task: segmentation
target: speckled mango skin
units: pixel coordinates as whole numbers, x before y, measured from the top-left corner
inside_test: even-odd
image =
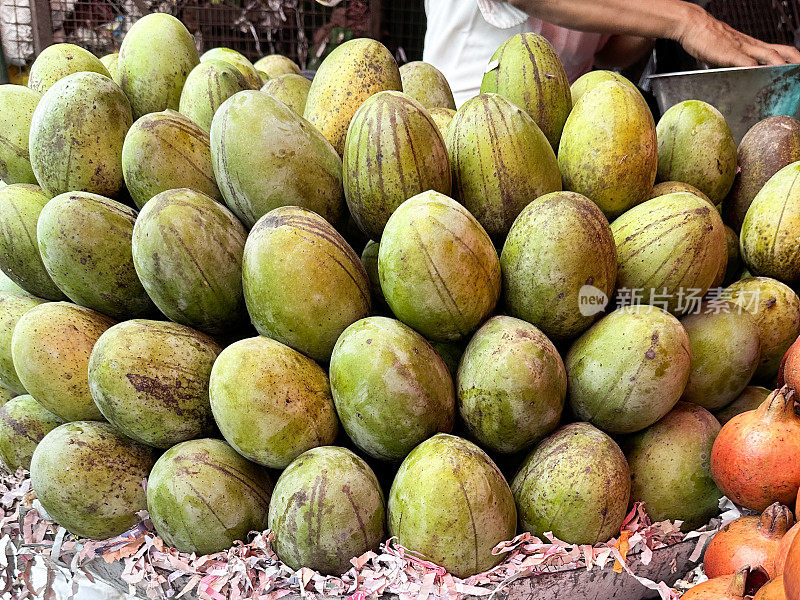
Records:
[[[594,201],[610,220],[618,216],[647,199],[655,181],[658,160],[656,132],[650,110],[638,92],[623,84],[611,80],[600,83],[586,92],[572,110],[565,124],[558,152],[558,163],[561,171],[564,189],[580,193]]]
[[[0,460],[11,472],[15,472],[18,468],[29,469],[33,453],[37,445],[48,432],[65,422],[46,409],[30,395],[21,395],[10,400],[0,407]]]
[[[609,298],[613,296],[617,274],[617,256],[615,242],[605,216],[595,204],[583,196],[572,192],[555,192],[538,198],[529,204],[516,219],[505,241],[500,259],[503,276],[503,300],[509,314],[532,323],[539,328],[551,339],[562,340],[574,338],[596,321],[597,315],[583,315],[580,311],[580,290],[585,285],[591,285],[599,289]]]
[[[465,103],[457,112],[447,129],[446,144],[453,176],[453,196],[473,214],[493,239],[503,240],[518,214],[534,199],[548,193],[561,190],[561,178],[556,157],[547,139],[529,114],[498,94],[481,94]]]
[[[60,300],[65,298],[64,294],[52,280],[44,265],[38,248],[36,232],[38,219],[42,210],[51,198],[38,186],[27,184],[13,184],[0,188],[0,267],[8,277],[27,292],[36,296],[51,300]]]
[[[269,94],[281,101],[299,115],[304,113],[307,99],[311,84],[309,80],[301,75],[293,73],[287,73],[270,79],[262,86],[261,91]]]
[[[338,432],[338,422],[326,373],[315,362],[281,343],[264,337],[257,337],[238,341],[223,350],[213,366],[209,388],[212,412],[222,434],[231,446],[248,459],[271,468],[284,469],[298,456],[313,447],[332,444]]]
[[[800,248],[797,241],[800,236],[800,192],[797,185],[800,180],[800,160],[785,167],[772,176],[754,198],[747,212],[742,225],[740,237],[741,255],[750,272],[755,275],[771,277],[789,284],[800,283]]]
[[[330,364],[330,380],[335,407],[347,434],[359,448],[371,456],[386,461],[401,461],[417,445],[436,433],[452,431],[455,412],[455,399],[453,382],[445,362],[422,336],[398,321],[384,317],[370,317],[356,322],[343,332],[334,349]]]
[[[82,192],[70,192],[55,197],[42,209],[37,226],[37,240],[43,263],[55,283],[75,303],[117,319],[143,316],[153,312],[154,307],[135,272],[131,250],[131,241],[137,212],[127,206],[99,195]]]
[[[346,134],[352,118],[361,105],[372,95],[382,91],[402,91],[402,81],[396,61],[387,48],[375,40],[359,38],[341,44],[322,62],[315,76],[308,94],[304,117],[322,133],[340,155],[344,152]]]
[[[132,245],[133,262],[138,276],[148,294],[163,313],[172,320],[214,335],[223,334],[247,320],[242,289],[242,260],[247,233],[243,226],[229,210],[206,195],[187,189],[175,189],[160,193],[144,206],[133,228]]]
[[[565,123],[572,108],[572,100],[569,81],[557,53],[545,38],[535,33],[522,33],[514,36],[501,45],[491,58],[490,65],[496,61],[497,65],[485,74],[480,89],[481,93],[497,93],[506,98],[527,112],[546,136],[554,150],[559,147],[559,143]]]
[[[134,117],[138,118],[148,113],[163,111],[168,108],[178,110],[181,93],[187,77],[199,60],[193,37],[182,23],[173,16],[163,13],[154,13],[145,16],[135,22],[126,35],[120,48],[118,60],[118,77],[120,86],[130,100]]]
[[[527,456],[513,480],[511,488],[518,507],[520,529],[542,538],[546,532],[551,532],[559,539],[568,543],[592,545],[618,535],[627,512],[630,494],[630,472],[624,454],[611,437],[587,423],[579,422],[564,426],[543,441]]]
[[[378,547],[385,538],[385,508],[383,492],[375,475],[366,462],[348,449],[332,446],[313,448],[302,454],[287,467],[277,481],[269,509],[269,527],[275,534],[273,546],[280,559],[295,570],[305,567],[330,575],[340,575],[351,568],[350,560]]]
[[[58,43],[49,46],[42,51],[31,66],[28,82],[28,87],[42,96],[59,80],[69,75],[80,72],[94,72],[112,78],[111,74],[101,60],[85,49],[74,44]]]
[[[502,556],[491,555],[493,547],[501,541],[512,539],[516,531],[517,512],[511,491],[501,472],[485,452],[467,440],[447,434],[437,434],[414,449],[400,466],[391,488],[388,503],[388,527],[390,536],[398,536],[400,544],[444,568],[457,577],[465,578],[492,568],[502,560]]]
[[[20,318],[29,310],[45,302],[43,299],[10,292],[1,292],[0,297],[0,384],[16,394],[25,394],[26,390],[19,378],[14,367],[12,356],[12,336],[16,325]]]
[[[212,59],[201,62],[189,73],[182,91],[179,106],[179,112],[208,132],[211,126],[213,115],[222,103],[235,93],[253,88],[241,72],[232,64],[222,60]]]
[[[611,230],[617,246],[618,264],[616,287],[637,290],[645,303],[654,302],[676,314],[692,308],[687,300],[691,289],[696,297],[701,297],[714,283],[727,261],[727,243],[723,222],[715,208],[692,193],[676,192],[648,200],[611,222]],[[681,289],[685,295],[681,303]]]
[[[0,269],[0,292],[10,292],[20,294],[27,296],[33,296],[18,285],[11,279]]]
[[[468,344],[458,367],[456,383],[459,413],[470,434],[482,447],[494,452],[508,454],[528,449],[554,430],[559,424],[567,392],[566,372],[561,357],[552,343],[539,329],[522,320],[506,316],[496,316],[487,321],[476,333]]]
[[[225,441],[206,438],[187,441],[174,446],[162,455],[155,464],[148,479],[147,494],[147,508],[156,531],[166,544],[183,552],[194,553],[200,556],[228,550],[235,541],[245,541],[250,531],[263,531],[267,526],[267,512],[273,486],[268,472],[239,456]]]
[[[800,299],[796,293],[786,285],[774,279],[765,277],[749,277],[735,282],[722,291],[722,298],[742,307],[742,311],[750,313],[755,320],[759,330],[761,349],[761,357],[755,373],[755,379],[771,383],[777,373],[782,359],[789,347],[800,334]]]
[[[319,361],[327,361],[339,336],[350,324],[369,315],[371,303],[369,278],[358,256],[336,230],[319,215],[298,207],[283,207],[270,212],[261,219],[252,230],[245,245],[242,276],[245,302],[253,324],[260,334],[273,338]]]
[[[692,359],[690,375],[682,399],[712,411],[717,410],[730,403],[744,390],[758,366],[761,353],[759,331],[756,321],[748,313],[741,313],[733,306],[729,306],[729,312],[704,311],[684,316],[681,321],[689,337]]]
[[[719,501],[722,495],[711,476],[710,457],[714,441],[721,428],[715,417],[704,408],[685,402],[680,402],[666,416],[644,431],[624,440],[622,444],[631,472],[631,502],[643,501],[648,515],[653,522],[683,520],[681,529],[686,532],[694,530],[702,526],[719,513]]]
[[[377,93],[364,102],[352,118],[345,143],[343,158],[343,181],[345,196],[350,212],[360,229],[370,238],[379,240],[390,215],[406,200],[427,190],[433,190],[449,196],[451,192],[451,173],[445,141],[425,108],[417,101],[403,93],[387,91]]]
[[[707,195],[692,185],[677,181],[664,181],[654,185],[649,196],[650,199],[677,192],[686,192],[691,193],[706,201],[713,206],[714,204]]]
[[[378,265],[379,243],[369,240],[361,254],[361,260],[369,279],[372,296],[372,306],[381,306],[385,305],[385,299],[380,284],[378,272]]]
[[[99,59],[101,63],[105,66],[108,71],[109,75],[115,83],[119,84],[118,68],[118,63],[119,53],[115,52],[103,56]]]
[[[210,136],[214,171],[222,194],[228,206],[248,228],[269,211],[282,206],[300,206],[316,212],[331,223],[337,223],[344,208],[341,159],[322,134],[280,101],[267,94],[256,91],[244,91],[236,94],[224,102],[213,118]]]
[[[658,142],[658,181],[679,181],[690,184],[703,192],[716,204],[723,200],[731,188],[737,169],[737,148],[729,127],[721,113],[711,105],[698,100],[687,100],[673,106],[664,113],[656,127]]]
[[[29,145],[31,166],[39,184],[50,197],[75,190],[114,197],[124,185],[121,160],[123,141],[132,123],[131,106],[124,93],[109,77],[93,72],[79,72],[61,79],[45,93],[34,112],[30,130]]]
[[[29,146],[29,134],[32,117],[40,98],[39,94],[24,86],[9,84],[0,85],[0,129],[3,133],[3,142],[0,146],[0,179],[8,184],[20,183],[35,184],[36,180],[30,163]]]
[[[118,433],[110,424],[87,421],[77,421],[59,426],[46,435],[34,452],[31,464],[31,480],[33,489],[46,512],[60,525],[79,537],[102,540],[121,534],[135,525],[139,520],[137,512],[146,509],[146,497],[142,482],[148,475],[155,461],[154,451]]]
[[[261,77],[252,63],[243,55],[237,51],[229,48],[221,47],[210,49],[200,56],[200,63],[215,60],[225,62],[235,67],[245,79],[249,89],[257,90],[264,84]]]
[[[737,398],[731,403],[714,413],[720,424],[723,425],[739,414],[752,410],[754,410],[764,402],[771,392],[769,389],[759,386],[747,386]]]
[[[16,396],[12,391],[0,385],[0,407],[6,403],[14,397]]]
[[[93,346],[102,333],[114,324],[113,320],[97,312],[66,302],[41,304],[27,311],[18,321],[13,333],[11,346],[14,366],[24,388],[46,408],[66,421],[89,420],[102,420],[103,416],[91,397],[88,381],[88,363]]]
[[[446,135],[449,124],[457,111],[446,108],[437,107],[429,110],[430,115],[446,142]]]
[[[569,390],[569,401],[575,415],[612,434],[634,433],[651,425],[670,411],[680,398],[690,375],[691,355],[689,338],[684,328],[676,318],[659,308],[646,305],[633,305],[617,309],[602,319],[575,341],[565,358]]]
[[[456,106],[450,86],[444,75],[437,68],[430,64],[422,61],[413,61],[402,65],[399,69],[403,92],[417,100],[428,110],[439,107],[455,110]]]
[[[638,88],[628,79],[616,72],[607,70],[593,70],[581,76],[572,83],[570,87],[572,102],[574,107],[583,95],[588,91],[592,89],[602,82],[612,80],[624,85],[634,91],[638,92]]]
[[[431,341],[457,341],[470,335],[492,313],[499,297],[501,281],[500,262],[490,238],[478,221],[461,205],[448,197],[430,190],[406,201],[390,216],[379,249],[379,277],[386,301],[399,320],[412,327]]]
[[[258,70],[266,73],[269,79],[278,78],[282,75],[287,74],[294,74],[301,75],[301,68],[293,61],[287,57],[277,54],[273,54],[262,57],[254,63],[254,67]]]
[[[222,198],[214,176],[209,134],[188,118],[171,110],[145,115],[134,123],[126,136],[122,152],[122,167],[127,188],[136,205],[140,210],[155,195],[171,189],[188,188],[204,194],[220,202]]]
[[[210,338],[188,327],[174,323],[148,320],[131,320],[116,325],[105,331],[97,341],[92,351],[88,365],[88,381],[91,395],[104,417],[122,433],[141,443],[158,448],[168,448],[180,442],[209,434],[213,429],[213,419],[210,408],[208,387],[212,366],[222,349]]]

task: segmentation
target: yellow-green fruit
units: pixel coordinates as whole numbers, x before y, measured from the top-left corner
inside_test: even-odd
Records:
[[[610,220],[647,199],[655,181],[658,155],[655,128],[650,110],[638,92],[616,81],[606,81],[597,85],[585,93],[573,109],[565,124],[558,152],[558,161],[565,189],[583,194],[597,204]]]
[[[122,151],[122,165],[126,186],[137,207],[141,209],[150,199],[158,194],[171,189],[187,188],[206,195],[218,201],[223,199],[216,182],[212,161],[209,134],[199,126],[186,117],[171,110],[144,115],[134,123],[126,136]]]
[[[257,90],[264,84],[254,65],[242,54],[232,49],[223,47],[218,47],[206,51],[200,58],[201,63],[213,60],[217,60],[225,62],[235,67],[241,73],[250,89]]]
[[[738,279],[744,265],[741,257],[740,248],[740,241],[738,236],[734,230],[726,225],[725,229],[728,252],[728,259],[726,265],[725,275],[722,282],[727,285]]]
[[[427,109],[439,107],[455,110],[456,106],[450,86],[445,77],[437,68],[427,62],[415,61],[403,65],[399,69],[403,92],[417,100]]]
[[[126,34],[120,49],[118,61],[118,76],[121,87],[131,102],[134,118],[138,118],[148,113],[162,111],[168,108],[178,110],[181,93],[188,74],[200,62],[193,37],[182,23],[173,16],[163,13],[153,13],[140,18]]]
[[[274,97],[257,91],[242,91],[229,98],[218,110],[212,122],[210,137],[214,170],[220,189],[227,205],[249,229],[269,211],[282,206],[298,206],[314,211],[331,223],[337,223],[344,208],[341,159],[325,137],[307,121]]]
[[[561,428],[543,441],[526,458],[512,482],[512,489],[518,508],[520,529],[543,538],[545,533],[552,532],[555,537],[568,543],[592,545],[618,535],[627,512],[630,494],[630,473],[624,454],[611,437],[587,423],[572,423]]]
[[[103,420],[102,415],[92,399],[88,382],[88,365],[92,348],[102,333],[114,324],[113,320],[95,311],[65,302],[41,304],[25,312],[18,321],[13,333],[11,347],[13,363],[22,386],[46,408],[66,421],[85,420]]]
[[[446,108],[437,107],[429,110],[429,114],[442,135],[446,139],[447,129],[457,111]]]
[[[453,176],[453,197],[471,212],[493,239],[503,240],[517,216],[533,199],[548,193],[561,190],[561,178],[556,157],[545,136],[528,113],[498,94],[482,94],[465,103],[457,112],[447,129],[446,144]]]
[[[569,81],[556,51],[543,36],[533,33],[522,33],[514,36],[501,45],[492,57],[481,85],[480,93],[497,93],[505,97],[528,113],[546,136],[554,150],[559,147],[559,143],[565,123],[572,107],[572,100]]]
[[[754,317],[760,333],[761,357],[755,376],[759,380],[771,383],[778,371],[782,359],[789,347],[800,334],[800,299],[792,289],[777,280],[765,277],[749,277],[735,282],[723,291],[721,297],[733,303]]]
[[[716,204],[723,200],[732,186],[737,168],[737,148],[730,129],[722,114],[710,104],[697,100],[687,100],[673,106],[664,113],[657,125],[658,151],[658,180],[663,181],[678,181],[690,184],[703,192]]]
[[[465,578],[492,568],[502,560],[502,556],[491,553],[494,546],[513,537],[516,531],[517,513],[512,493],[501,472],[485,452],[469,441],[447,434],[437,434],[414,449],[400,466],[391,488],[388,501],[388,528],[390,536],[397,536],[400,544],[419,553],[425,558],[441,566],[457,577]]]
[[[269,527],[275,534],[273,546],[279,558],[293,569],[308,568],[324,574],[341,575],[351,568],[351,559],[371,550],[376,550],[385,537],[385,510],[383,493],[375,475],[366,462],[348,449],[331,446],[311,449],[301,455],[285,469],[276,483],[269,509]]]
[[[221,104],[235,93],[252,88],[240,71],[231,63],[216,59],[212,59],[201,62],[189,73],[182,91],[178,111],[206,131],[210,131],[213,116]]]
[[[385,305],[385,299],[380,284],[378,269],[378,265],[379,243],[370,240],[366,245],[362,252],[361,259],[369,279],[371,292],[372,296],[373,306],[380,305]]]
[[[148,511],[156,531],[166,544],[186,553],[194,553],[199,556],[226,551],[237,541],[246,542],[250,531],[262,531],[267,528],[267,513],[273,485],[267,471],[247,461],[221,440],[206,438],[184,442],[175,446],[162,455],[155,464],[148,479],[147,490]]]
[[[795,162],[785,167],[772,176],[754,198],[745,216],[740,235],[741,256],[753,275],[772,277],[789,284],[800,282],[800,248],[797,243],[800,238],[800,190],[797,185],[800,180],[800,162]]]
[[[36,180],[30,163],[29,144],[29,135],[31,123],[35,109],[40,99],[40,95],[29,88],[18,85],[6,84],[0,86],[0,130],[3,136],[3,142],[0,146],[0,179],[8,184],[21,183],[35,184]]]
[[[401,92],[386,91],[378,93],[366,100],[354,115],[348,131],[343,154],[343,181],[345,196],[350,212],[360,229],[370,238],[379,240],[387,221],[397,207],[411,197],[431,189],[449,195],[451,191],[451,173],[444,141],[438,129],[425,108],[417,101]]]
[[[45,302],[41,299],[11,292],[1,292],[0,297],[0,384],[15,394],[25,394],[26,390],[19,378],[15,369],[12,356],[12,337],[17,323],[24,314],[36,306]]]
[[[52,280],[42,261],[36,239],[37,221],[42,210],[51,198],[37,186],[26,184],[13,184],[0,188],[0,268],[15,283],[29,293],[39,297],[51,300],[60,300],[64,298],[64,294]]]
[[[592,89],[602,82],[612,80],[624,85],[633,90],[638,92],[638,88],[629,80],[620,74],[613,71],[603,70],[594,70],[586,73],[574,81],[571,85],[571,94],[573,106],[577,104],[581,97],[588,91]]]
[[[46,409],[30,395],[21,395],[8,401],[0,407],[0,460],[11,472],[15,472],[18,468],[30,469],[31,458],[36,447],[46,434],[53,429],[64,423],[64,421]]]
[[[371,302],[368,276],[358,256],[336,230],[316,213],[297,207],[284,207],[272,211],[260,219],[249,235],[244,250],[242,278],[245,302],[252,321],[259,333],[281,342],[319,361],[328,361],[339,336],[350,324],[369,315]]]
[[[8,389],[4,387],[0,383],[0,407],[6,403],[17,395]]]
[[[612,222],[611,228],[617,247],[618,258],[617,289],[634,290],[641,301],[659,306],[677,314],[682,314],[690,309],[691,300],[701,298],[715,281],[720,270],[727,261],[727,245],[724,227],[720,215],[712,205],[688,192],[676,192],[649,200],[627,212]]]
[[[69,75],[80,72],[94,72],[112,78],[111,74],[103,63],[89,51],[73,44],[61,43],[51,45],[43,50],[36,59],[31,67],[27,86],[41,95],[48,91],[57,81]]]
[[[311,84],[311,81],[301,75],[290,73],[277,76],[266,81],[261,91],[269,94],[281,101],[299,115],[304,113],[306,103]]]
[[[322,133],[340,155],[344,152],[345,140],[351,119],[365,100],[381,91],[402,91],[402,83],[397,63],[387,48],[375,40],[359,38],[344,43],[334,49],[321,64],[315,76],[308,94],[304,117]]]
[[[110,76],[115,83],[119,84],[118,69],[118,59],[120,53],[116,52],[105,55],[100,58],[100,62],[105,66],[108,71]]]
[[[133,318],[151,313],[155,308],[135,272],[131,246],[136,211],[127,206],[99,195],[82,192],[72,192],[56,196],[42,209],[37,226],[37,238],[42,261],[56,284],[76,304],[95,310],[116,319]]]
[[[274,54],[262,57],[254,63],[254,67],[258,70],[263,72],[267,75],[269,79],[277,78],[285,74],[294,74],[301,75],[301,68],[292,60],[282,55]]]
[[[302,453],[314,447],[333,444],[338,431],[338,422],[332,399],[327,374],[315,362],[281,343],[265,337],[257,337],[238,341],[224,349],[213,366],[210,382],[210,399],[213,415],[222,434],[230,445],[247,459],[272,468],[283,469]]]
[[[11,279],[0,269],[0,292],[9,292],[30,296],[32,295],[18,285]],[[375,272],[377,277],[377,269]]]
[[[764,402],[771,392],[770,390],[764,387],[756,386],[747,386],[737,398],[732,403],[714,413],[721,425],[724,425],[734,417],[744,412],[754,410]]]
[[[47,434],[34,451],[31,463],[31,483],[36,496],[49,516],[60,525],[79,537],[102,540],[121,534],[135,525],[140,519],[138,513],[147,507],[143,480],[148,476],[155,461],[154,451],[120,434],[109,424],[85,421],[78,421],[59,426]]]
[[[650,199],[664,195],[677,192],[686,192],[691,193],[706,201],[713,206],[714,204],[709,197],[694,186],[682,182],[674,181],[664,181],[654,185],[649,196]]]
[[[30,154],[31,164],[39,185],[51,196],[77,190],[114,197],[124,185],[121,160],[123,142],[132,122],[130,103],[119,87],[106,76],[91,72],[80,72],[61,79],[44,94],[34,113],[30,133]]]
[[[415,329],[428,339],[435,341],[456,341],[471,335],[493,311],[499,297],[501,281],[500,261],[490,238],[478,221],[461,205],[448,197],[429,190],[406,201],[391,216],[384,231],[379,250],[379,278],[386,301],[398,319]]]

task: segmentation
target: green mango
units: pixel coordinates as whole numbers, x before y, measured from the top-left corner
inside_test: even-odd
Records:
[[[21,382],[14,366],[12,355],[12,337],[17,323],[27,311],[45,302],[45,300],[27,295],[10,292],[1,292],[0,297],[0,384],[15,394],[27,394],[25,387]]]
[[[37,184],[30,162],[29,145],[29,136],[31,123],[35,109],[41,97],[38,93],[24,86],[10,84],[0,85],[0,129],[3,133],[3,142],[0,146],[0,179],[8,184],[20,183]]]
[[[372,298],[372,306],[385,306],[385,299],[381,290],[378,272],[378,265],[379,243],[369,240],[362,251],[361,260],[369,279]]]
[[[572,102],[574,107],[583,95],[588,91],[605,81],[613,80],[633,90],[638,92],[638,88],[629,80],[620,74],[613,71],[605,70],[593,70],[584,74],[574,81],[570,86]]]
[[[263,92],[269,94],[281,101],[294,111],[297,115],[302,115],[304,112],[308,94],[311,85],[311,81],[299,74],[290,73],[281,75],[268,79],[260,90]]]
[[[420,61],[413,61],[403,65],[399,69],[403,92],[418,101],[428,110],[439,107],[455,110],[456,106],[450,86],[444,75],[435,67],[428,63]]]
[[[766,399],[772,391],[764,387],[756,386],[747,386],[736,399],[725,407],[715,412],[715,416],[719,422],[723,426],[735,416],[741,413],[757,409]]]
[[[221,104],[235,93],[253,88],[243,74],[232,63],[217,59],[212,59],[201,62],[189,73],[182,91],[179,106],[179,112],[206,131],[210,131],[213,116]]]
[[[244,55],[233,49],[222,47],[217,47],[209,50],[200,56],[200,62],[217,61],[225,62],[233,66],[238,70],[245,80],[249,89],[257,90],[264,84],[255,67]]]
[[[254,63],[254,67],[258,70],[266,73],[269,79],[277,78],[285,74],[294,74],[301,75],[301,68],[292,60],[284,56],[275,54],[262,57]]]
[[[29,470],[32,456],[35,449],[39,442],[53,429],[64,423],[64,421],[46,409],[30,395],[20,395],[4,403],[0,408],[0,458],[7,469],[13,472],[20,468]]]
[[[111,74],[103,62],[87,50],[74,44],[64,43],[58,43],[49,46],[42,51],[31,66],[28,79],[28,87],[40,95],[45,94],[56,82],[69,75],[80,72],[94,72],[112,78]]]
[[[1,270],[0,271],[0,292],[8,292],[25,295],[26,296],[33,296],[28,292],[26,291],[18,285]],[[377,269],[376,274],[377,276]]]
[[[429,110],[429,113],[432,119],[437,126],[440,132],[447,142],[446,136],[448,127],[457,111],[446,108],[437,107]]]
[[[677,192],[686,192],[691,193],[706,201],[713,206],[715,205],[708,196],[692,185],[677,181],[664,181],[654,185],[649,196],[650,199]]]
[[[108,71],[109,75],[115,83],[120,84],[118,73],[118,64],[119,52],[114,52],[103,56],[99,59],[101,63],[105,66]]]

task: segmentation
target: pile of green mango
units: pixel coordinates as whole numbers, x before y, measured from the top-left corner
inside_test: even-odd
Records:
[[[100,59],[68,43],[50,46],[33,64],[29,87],[0,85],[0,325],[0,458],[8,469],[30,469],[33,490],[50,517],[78,536],[103,540],[127,531],[146,508],[159,537],[182,552],[221,552],[253,531],[273,530],[276,555],[289,566],[338,575],[349,569],[353,559],[395,535],[400,544],[463,578],[493,568],[503,557],[491,549],[524,531],[589,545],[614,538],[633,503],[642,501],[652,520],[680,520],[688,531],[716,516],[721,494],[710,477],[709,454],[721,422],[758,405],[774,385],[782,356],[800,332],[800,184],[800,122],[777,116],[756,124],[737,147],[723,116],[704,101],[682,101],[656,120],[635,85],[616,73],[593,71],[570,86],[559,58],[544,37],[518,34],[497,50],[477,95],[457,110],[446,78],[429,63],[398,64],[386,47],[371,39],[352,39],[334,47],[310,82],[286,57],[271,55],[253,63],[233,49],[215,48],[200,56],[184,24],[164,13],[139,19],[124,38],[119,53]]]

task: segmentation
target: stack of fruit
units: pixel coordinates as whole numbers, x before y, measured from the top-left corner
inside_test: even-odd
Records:
[[[800,299],[791,287],[800,281],[800,185],[800,122],[779,116],[756,125],[737,149],[723,116],[708,104],[690,100],[668,110],[657,124],[635,86],[615,73],[591,72],[570,86],[554,50],[538,35],[514,36],[499,49],[478,95],[456,111],[446,79],[427,63],[398,66],[381,43],[356,38],[328,55],[310,84],[281,56],[253,63],[230,49],[214,49],[200,57],[181,22],[156,13],[134,24],[117,55],[101,61],[67,44],[49,47],[33,65],[30,88],[0,86],[0,175],[9,185],[0,189],[0,267],[7,277],[0,295],[0,380],[12,398],[0,410],[0,454],[9,468],[30,467],[33,489],[50,517],[78,536],[103,539],[130,529],[146,507],[160,537],[184,552],[219,552],[254,530],[273,529],[277,555],[288,565],[339,574],[388,535],[462,578],[490,568],[500,560],[491,549],[520,530],[590,545],[616,536],[632,502],[642,501],[653,520],[680,520],[688,531],[715,517],[722,491],[746,506],[752,492],[760,508],[796,497],[800,478],[783,472],[797,461],[785,431],[796,424],[790,392],[769,393],[784,354],[800,332]],[[762,464],[740,439],[748,427],[758,427],[778,462]],[[774,507],[762,518],[773,539],[792,522],[787,510]],[[767,491],[752,474],[775,482]]]

